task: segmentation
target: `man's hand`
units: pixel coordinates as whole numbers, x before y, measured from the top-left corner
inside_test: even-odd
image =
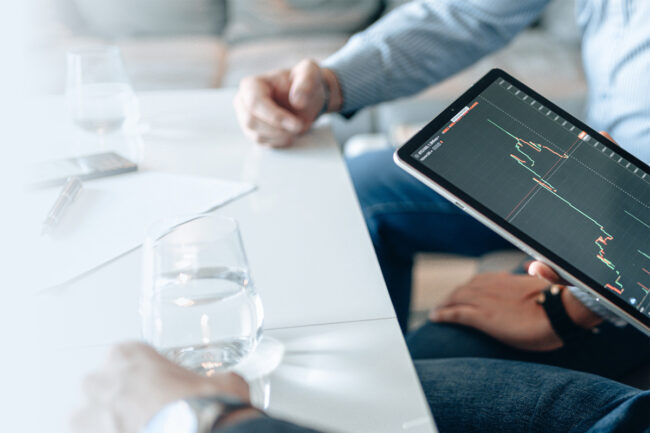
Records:
[[[549,284],[566,284],[553,269],[541,262],[535,261],[528,265],[529,276],[512,275],[505,273],[491,273],[481,274],[459,287],[439,306],[431,311],[429,318],[433,321],[455,323],[475,328],[508,345],[526,350],[546,351],[560,348],[564,344],[553,330],[544,310],[535,300],[538,294]],[[602,318],[591,311],[572,295],[569,290],[563,290],[561,295],[563,305],[568,315],[574,323],[586,329],[590,329],[602,322]],[[599,132],[615,143],[617,142],[605,131]]]
[[[602,318],[594,313],[585,306],[567,290],[564,290],[561,295],[563,304],[567,313],[574,323],[586,329],[592,328],[602,322]],[[528,267],[528,271],[529,275],[541,278],[555,284],[567,284],[556,272],[547,265],[538,261],[533,261]]]
[[[467,283],[459,287],[439,306],[430,312],[430,319],[435,322],[449,322],[473,327],[511,346],[526,350],[544,351],[556,349],[562,346],[562,341],[554,332],[543,309],[535,300],[538,294],[550,283],[542,279],[525,275],[517,275],[501,272],[499,273],[484,273],[476,276]]]
[[[74,416],[72,421],[74,430],[83,433],[116,433],[137,432],[166,404],[178,399],[195,396],[205,396],[225,394],[236,397],[244,401],[249,401],[249,393],[248,386],[242,378],[232,373],[226,373],[207,378],[189,371],[173,363],[160,355],[152,347],[138,343],[130,343],[118,346],[113,349],[106,363],[100,371],[86,378],[83,387],[85,398],[85,407]]]
[[[342,104],[341,92],[336,77],[332,71],[319,67],[314,61],[306,59],[302,61],[290,70],[286,69],[265,75],[246,77],[241,82],[234,103],[235,108],[240,125],[247,136],[258,143],[273,147],[289,147],[298,135],[307,131],[324,108],[328,111],[338,111]],[[324,107],[328,91],[330,96],[328,107]]]

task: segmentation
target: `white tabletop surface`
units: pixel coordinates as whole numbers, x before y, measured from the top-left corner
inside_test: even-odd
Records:
[[[335,431],[354,432],[436,431],[398,327],[374,252],[344,163],[329,128],[324,124],[301,139],[295,148],[280,151],[260,148],[248,142],[239,131],[231,106],[232,90],[153,93],[141,95],[143,133],[138,138],[128,140],[131,156],[138,155],[141,169],[191,174],[251,182],[259,189],[217,211],[238,219],[254,280],[264,304],[266,333],[280,339],[287,347],[286,359],[270,378],[270,412]],[[135,250],[63,286],[45,290],[36,296],[39,335],[43,356],[50,358],[50,367],[42,377],[42,395],[54,425],[62,428],[47,431],[62,431],[67,412],[78,402],[77,389],[83,374],[95,368],[111,343],[139,338],[138,298],[140,282],[140,250]],[[52,122],[50,154],[60,156],[80,151],[79,139],[69,139],[62,99],[56,98],[41,106]]]
[[[402,431],[416,433],[435,432],[428,408],[398,327],[393,318],[337,324],[308,326],[273,330],[265,332],[283,343],[286,351],[282,363],[267,379],[266,394],[269,404],[267,410],[271,415],[328,432],[364,432],[393,433]],[[41,358],[47,359],[47,368],[40,370],[42,391],[38,395],[40,399],[39,419],[43,427],[40,431],[65,432],[70,410],[78,406],[80,399],[80,379],[103,361],[110,346],[96,345],[52,350]],[[253,385],[253,393],[260,391]]]

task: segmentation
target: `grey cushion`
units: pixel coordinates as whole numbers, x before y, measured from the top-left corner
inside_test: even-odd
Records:
[[[226,17],[225,0],[58,0],[64,22],[77,33],[114,39],[129,37],[186,35],[221,35],[225,29]]]
[[[226,33],[227,40],[231,42],[237,42],[256,38],[311,34],[350,34],[363,28],[375,19],[384,10],[385,2],[381,0],[229,0],[228,4],[229,14],[228,27]]]

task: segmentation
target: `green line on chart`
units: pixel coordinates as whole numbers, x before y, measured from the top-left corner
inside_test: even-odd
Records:
[[[639,253],[648,259],[650,259],[650,255],[647,254],[640,250],[637,250]]]
[[[497,124],[491,120],[489,119],[486,120],[498,128],[502,131],[516,140],[519,141],[519,138],[515,136]]]
[[[650,225],[641,220],[637,217],[626,210],[624,210],[624,212],[642,224],[649,229],[650,229]]]

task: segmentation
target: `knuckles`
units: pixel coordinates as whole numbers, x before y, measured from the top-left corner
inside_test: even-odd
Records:
[[[108,356],[109,362],[123,362],[133,360],[137,358],[141,355],[146,354],[154,350],[149,346],[140,342],[129,342],[125,343],[122,343],[113,347],[110,351]]]

